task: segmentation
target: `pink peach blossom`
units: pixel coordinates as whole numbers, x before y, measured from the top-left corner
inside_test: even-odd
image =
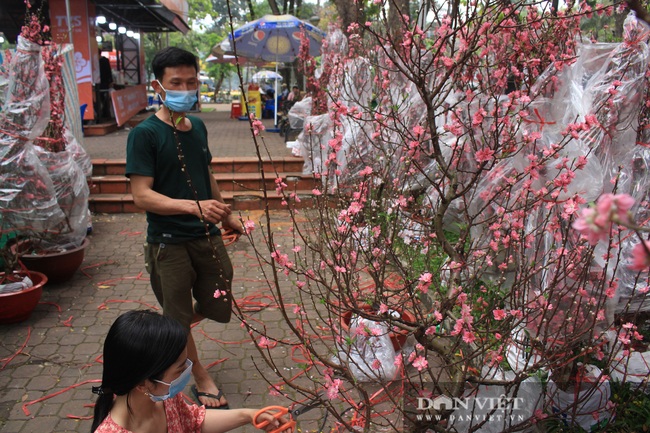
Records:
[[[644,240],[636,245],[632,250],[632,264],[628,268],[635,271],[646,271],[650,266],[650,241]]]
[[[620,223],[624,224],[629,223],[629,211],[634,203],[634,199],[630,196],[626,194],[604,194],[598,200],[595,207],[593,206],[581,210],[580,216],[572,225],[574,229],[581,233],[582,236],[586,238],[589,244],[596,245],[599,241],[608,239],[613,223]]]

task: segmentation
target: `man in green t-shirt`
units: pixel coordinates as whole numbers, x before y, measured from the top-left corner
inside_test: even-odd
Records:
[[[128,136],[126,174],[130,179],[135,204],[146,211],[148,224],[145,248],[145,262],[153,290],[166,315],[175,318],[188,329],[188,357],[193,363],[192,371],[196,384],[192,389],[196,398],[208,408],[227,408],[227,401],[203,365],[199,362],[196,346],[190,330],[191,324],[206,318],[225,323],[230,322],[232,302],[231,285],[233,273],[232,265],[225,249],[217,223],[241,233],[243,224],[231,212],[230,206],[225,204],[210,169],[212,156],[208,148],[207,131],[203,122],[198,118],[186,115],[197,101],[197,90],[200,84],[196,57],[190,52],[174,47],[168,47],[157,53],[152,62],[155,80],[150,84],[161,97],[164,104],[158,112],[135,127]]]

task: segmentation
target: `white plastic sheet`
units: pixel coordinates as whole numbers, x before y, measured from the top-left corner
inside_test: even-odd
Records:
[[[340,348],[339,357],[348,367],[355,379],[361,382],[376,381],[389,381],[394,379],[397,371],[395,360],[396,353],[390,338],[388,326],[384,323],[371,321],[354,315],[351,319],[349,328],[351,343],[350,347]]]
[[[527,423],[534,416],[536,411],[541,410],[543,406],[543,395],[542,386],[538,378],[532,376],[516,384],[514,372],[505,372],[500,369],[483,367],[482,376],[489,379],[503,381],[504,385],[481,385],[470,389],[464,395],[460,402],[455,404],[455,409],[450,416],[450,424],[457,432],[462,433],[472,431],[482,433],[500,433],[518,425]],[[536,431],[531,427],[516,431],[529,432]],[[510,384],[509,390],[504,384]]]
[[[614,409],[610,402],[611,391],[609,380],[605,379],[598,367],[591,365],[584,365],[585,374],[578,385],[567,390],[561,390],[551,378],[547,385],[546,396],[553,412],[559,414],[560,418],[564,420],[567,425],[578,425],[588,431],[595,425],[604,425],[614,414]]]

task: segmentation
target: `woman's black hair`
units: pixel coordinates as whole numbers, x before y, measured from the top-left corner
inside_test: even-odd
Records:
[[[102,385],[92,390],[99,395],[95,407],[91,432],[95,431],[111,410],[115,395],[126,395],[145,379],[160,380],[163,374],[178,358],[187,345],[187,330],[177,321],[152,311],[136,310],[119,315],[111,327],[104,342]]]
[[[168,67],[189,66],[194,67],[197,72],[199,71],[197,57],[189,51],[176,47],[168,47],[157,52],[152,61],[151,67],[155,77],[158,80],[162,80],[166,68]]]

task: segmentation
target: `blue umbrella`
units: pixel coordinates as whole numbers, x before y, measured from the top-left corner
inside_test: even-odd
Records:
[[[309,41],[309,52],[311,56],[319,56],[321,44],[326,34],[316,27],[291,15],[265,15],[260,19],[250,22],[235,30],[217,47],[213,51],[256,59],[276,62],[276,74],[277,72],[277,62],[292,62],[298,57],[301,43],[301,34],[305,34]],[[275,85],[275,123],[277,126],[277,79]]]
[[[240,56],[268,61],[281,62],[291,62],[297,58],[299,53],[302,31],[308,37],[310,45],[310,55],[319,56],[321,43],[326,34],[316,27],[291,15],[266,15],[261,18],[244,25],[230,34],[227,40],[233,52]]]

